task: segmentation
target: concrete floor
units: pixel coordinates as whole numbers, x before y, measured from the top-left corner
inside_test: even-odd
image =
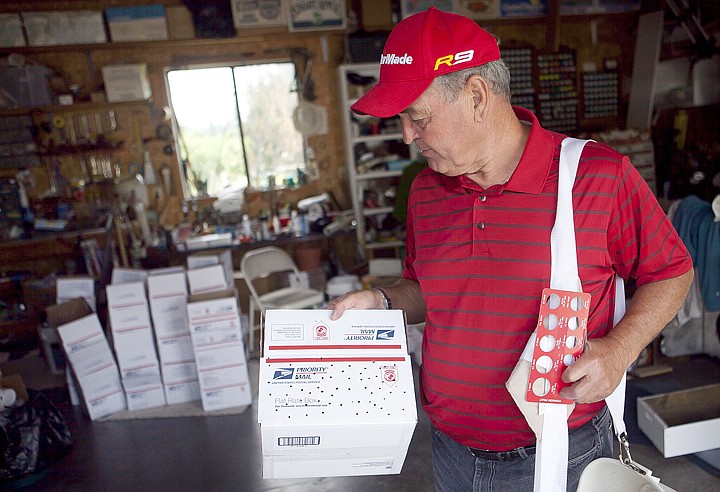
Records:
[[[144,419],[90,423],[79,407],[72,407],[65,401],[57,405],[65,413],[74,441],[74,451],[49,470],[48,475],[27,489],[38,491],[212,491],[365,492],[370,491],[417,492],[433,490],[430,436],[429,422],[423,412],[419,410],[419,420],[401,475],[386,476],[281,480],[262,480],[261,475],[261,459],[259,427],[257,423],[257,405],[252,405],[243,415],[184,418]],[[666,459],[651,445],[639,439],[631,448],[634,459],[655,471],[665,484],[679,491],[720,491],[720,475],[699,466],[696,459],[685,457]],[[714,358],[709,365],[698,368],[702,378],[715,382],[720,378],[720,363]],[[250,362],[251,376],[256,382],[258,364],[257,359]],[[680,367],[672,377],[678,379],[686,370]],[[697,377],[689,377],[699,385],[704,382]]]

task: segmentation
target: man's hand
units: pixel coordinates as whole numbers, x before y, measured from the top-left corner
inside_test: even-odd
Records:
[[[620,343],[610,335],[600,338],[587,340],[584,353],[569,367],[562,373],[562,380],[567,383],[575,383],[562,389],[560,395],[565,398],[571,399],[580,404],[597,402],[604,399],[612,393],[625,375],[627,369],[632,362],[628,352]]]
[[[383,309],[384,305],[380,293],[374,290],[364,290],[362,291],[354,291],[346,293],[339,297],[331,301],[327,304],[326,309],[332,310],[330,320],[338,320],[347,309]]]
[[[691,285],[694,273],[692,269],[684,274],[670,279],[643,284],[637,288],[621,321],[604,338],[590,339],[586,342],[585,352],[561,375],[564,382],[574,384],[561,390],[561,395],[578,403],[589,403],[602,400],[611,394],[625,375],[627,369],[636,359],[642,350],[655,338],[677,313]]]

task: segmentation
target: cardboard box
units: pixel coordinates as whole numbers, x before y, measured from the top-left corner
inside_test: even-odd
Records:
[[[168,36],[164,6],[160,4],[105,8],[105,15],[112,42],[158,40],[167,40]]]
[[[231,233],[214,233],[190,238],[185,242],[187,250],[196,250],[208,248],[224,247],[232,245],[233,238]]]
[[[126,397],[128,410],[132,411],[158,407],[166,405],[166,400],[159,367],[156,363],[154,366],[150,366],[130,373],[124,373],[122,376],[122,381]]]
[[[541,17],[547,14],[547,4],[546,0],[501,0],[501,17],[506,18],[533,17]]]
[[[200,390],[198,381],[197,379],[190,381],[170,384],[166,383],[164,385],[164,391],[166,396],[167,404],[171,405],[192,402],[200,400]]]
[[[57,278],[53,274],[40,279],[34,279],[26,280],[21,283],[23,294],[24,303],[29,317],[32,321],[39,322],[41,318],[41,313],[49,306],[55,305],[57,300],[56,287]]]
[[[210,411],[252,404],[252,394],[248,372],[246,356],[235,290],[226,290],[220,292],[198,296],[190,296],[187,307],[189,326],[194,351],[203,410]]]
[[[190,270],[219,264],[223,266],[227,285],[225,288],[232,288],[234,269],[232,255],[231,251],[227,249],[220,252],[201,252],[193,254],[187,257],[187,269]]]
[[[125,395],[121,383],[118,368],[96,314],[88,314],[78,319],[77,315],[90,310],[82,299],[77,299],[50,310],[56,322],[62,322],[57,329],[77,387],[81,390],[83,402],[92,421],[126,408]],[[75,320],[67,322],[70,318]]]
[[[691,389],[643,397],[637,399],[638,423],[641,429],[666,458],[720,448],[720,383]]]
[[[67,276],[65,277],[58,277],[56,284],[56,303],[61,304],[75,298],[83,298],[94,312],[96,308],[95,283],[90,276]]]
[[[186,6],[182,5],[176,6],[166,6],[166,17],[169,39],[177,40],[178,39],[191,39],[195,38],[195,31],[191,12]]]
[[[187,278],[189,286],[190,294],[194,295],[225,290],[228,289],[228,280],[226,277],[225,266],[217,264],[187,271]]]
[[[145,282],[134,282],[133,283],[113,284],[106,286],[109,319],[113,342],[113,347],[122,373],[151,365],[157,365],[158,361],[149,309],[145,289]]]
[[[147,64],[135,64],[107,65],[102,67],[103,79],[107,101],[111,103],[117,102],[136,101],[140,101],[150,99],[152,94],[147,72]]]
[[[114,268],[112,272],[111,284],[130,283],[135,282],[144,282],[148,275],[148,271],[140,269],[124,268]]]
[[[168,336],[157,339],[159,356],[161,364],[182,363],[186,363],[190,362],[194,363],[195,359],[194,352],[190,335],[189,330],[187,335]]]
[[[102,13],[99,11],[87,10],[85,11],[50,11],[22,12],[23,22],[27,36],[29,46],[43,46],[106,43],[107,39]]]
[[[159,342],[167,338],[172,338],[189,334],[186,309],[187,303],[185,296],[181,297],[176,297],[155,299],[151,301],[151,309],[156,338]]]
[[[22,26],[22,22],[19,14],[13,13],[7,13],[3,14],[0,14],[0,47],[22,47],[27,45]]]
[[[93,313],[92,309],[83,298],[77,298],[61,304],[52,304],[44,307],[47,320],[47,327],[38,327],[40,340],[42,344],[45,357],[52,373],[58,375],[66,372],[66,358],[57,329],[61,325],[65,324]],[[53,286],[53,293],[56,291]]]
[[[65,358],[59,336],[58,336],[56,328],[38,326],[38,336],[43,349],[43,354],[50,370],[53,375],[62,375],[65,371],[66,366],[65,362]]]
[[[165,267],[154,269],[148,270],[148,276],[160,275],[164,275],[174,273],[185,273],[185,268],[181,265],[177,265],[173,266]]]
[[[261,427],[264,478],[288,478],[394,474],[400,473],[417,420],[412,367],[407,351],[403,313],[398,310],[347,311],[340,320],[330,321],[328,310],[268,310],[266,316],[263,353],[260,365],[258,420]]]

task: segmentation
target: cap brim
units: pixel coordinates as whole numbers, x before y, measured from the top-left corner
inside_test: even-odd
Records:
[[[433,78],[409,81],[395,82],[379,82],[351,106],[351,110],[357,113],[383,118],[394,116],[406,109],[409,106],[431,85]]]

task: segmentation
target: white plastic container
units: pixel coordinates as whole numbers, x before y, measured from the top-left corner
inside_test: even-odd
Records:
[[[334,299],[349,291],[357,290],[361,290],[361,284],[357,275],[339,275],[332,278],[327,282],[325,292],[328,300]]]

